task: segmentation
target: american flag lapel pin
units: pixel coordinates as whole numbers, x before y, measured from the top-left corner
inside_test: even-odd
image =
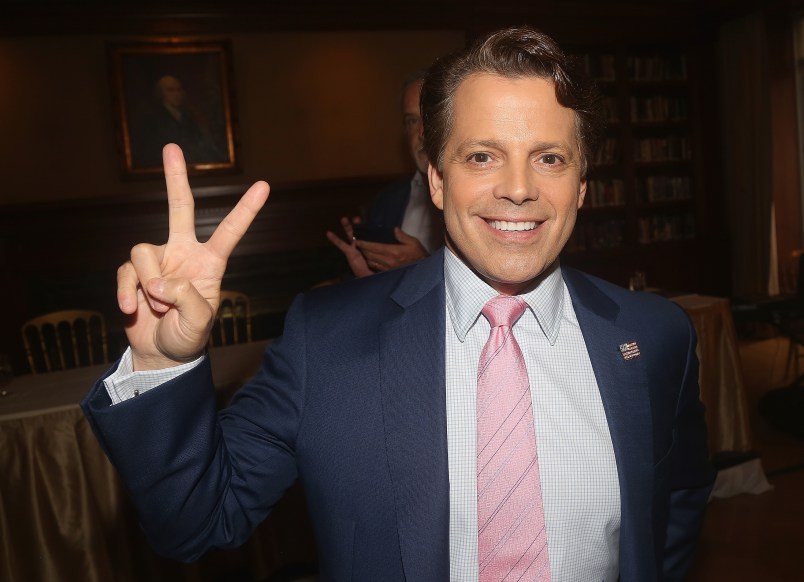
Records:
[[[635,358],[640,356],[640,351],[636,341],[630,341],[619,345],[619,350],[624,360],[628,361]]]

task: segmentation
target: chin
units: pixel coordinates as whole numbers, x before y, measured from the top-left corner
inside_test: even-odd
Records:
[[[554,260],[545,262],[538,258],[533,258],[531,254],[531,257],[515,263],[506,265],[498,262],[498,267],[489,279],[494,280],[507,287],[513,287],[521,289],[530,285],[543,274],[548,271]]]

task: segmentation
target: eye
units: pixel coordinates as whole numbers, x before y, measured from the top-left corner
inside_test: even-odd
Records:
[[[411,128],[415,126],[420,122],[420,118],[412,116],[409,116],[404,118],[404,123],[407,128]]]
[[[539,161],[547,165],[556,165],[562,163],[563,159],[559,156],[555,154],[548,154],[543,155]]]
[[[487,164],[492,160],[491,156],[487,153],[483,152],[477,152],[479,153],[474,153],[469,157],[469,161],[473,163],[480,164]]]

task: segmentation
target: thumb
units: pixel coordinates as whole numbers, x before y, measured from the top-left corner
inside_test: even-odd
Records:
[[[406,233],[399,227],[395,227],[394,232],[396,238],[400,243],[405,244],[410,244],[418,241],[418,239]]]
[[[155,299],[168,307],[159,326],[155,340],[161,352],[166,356],[177,361],[195,357],[206,345],[218,298],[205,299],[188,279],[153,278],[148,283],[148,292]]]

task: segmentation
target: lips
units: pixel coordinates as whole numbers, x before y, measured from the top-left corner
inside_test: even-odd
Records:
[[[487,223],[494,229],[505,232],[517,232],[533,230],[537,227],[537,221],[514,221],[492,220],[488,220]]]

